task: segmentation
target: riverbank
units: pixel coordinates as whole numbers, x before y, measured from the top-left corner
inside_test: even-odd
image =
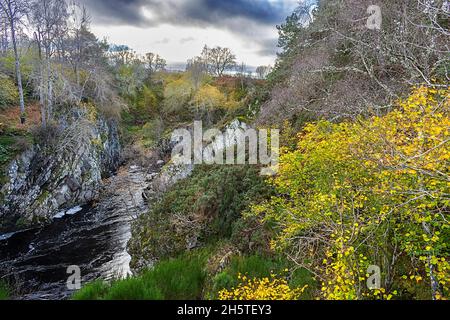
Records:
[[[130,222],[148,209],[142,197],[142,192],[147,186],[146,178],[153,173],[141,167],[130,165],[119,169],[116,175],[104,180],[98,200],[88,205],[70,210],[63,215],[56,211],[52,223],[44,227],[25,230],[0,237],[0,278],[6,280],[14,290],[13,299],[45,300],[50,299],[65,299],[71,296],[73,291],[67,289],[66,283],[68,278],[67,267],[74,265],[81,267],[82,284],[99,279],[108,280],[125,276],[131,273],[129,263],[131,258],[127,252],[126,247],[131,234]]]

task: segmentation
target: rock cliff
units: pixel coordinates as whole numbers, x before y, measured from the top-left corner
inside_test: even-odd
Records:
[[[59,122],[58,134],[54,141],[41,141],[33,145],[9,164],[6,173],[6,183],[0,187],[0,232],[12,231],[48,222],[52,219],[57,212],[78,205],[86,204],[96,199],[103,178],[110,175],[118,168],[120,156],[120,147],[118,126],[115,120],[107,120],[98,116],[90,120],[87,114],[79,113],[74,116],[63,118]]]

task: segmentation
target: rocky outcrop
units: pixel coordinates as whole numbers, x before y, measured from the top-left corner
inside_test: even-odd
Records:
[[[179,181],[184,179],[190,176],[194,168],[194,165],[181,165],[171,162],[166,165],[164,165],[159,173],[152,173],[147,177],[147,181],[149,185],[145,190],[143,194],[144,199],[148,202],[152,202],[156,201],[167,191],[174,185]]]
[[[146,199],[150,206],[150,211],[144,214],[142,219],[136,220],[132,227],[132,237],[128,244],[129,251],[132,256],[131,267],[134,272],[138,272],[144,269],[151,267],[154,262],[154,255],[148,251],[148,230],[153,227],[159,228],[145,220],[145,215],[151,215],[151,208],[156,202],[161,200],[165,193],[176,186],[177,182],[190,177],[193,173],[195,166],[194,164],[180,163],[171,158],[167,163],[159,163],[160,168],[147,176],[146,180],[149,185],[143,192],[143,198]],[[212,160],[212,150],[223,150],[228,147],[236,145],[239,135],[252,128],[245,123],[235,119],[223,128],[223,132],[230,132],[230,134],[225,136],[224,141],[203,141],[203,159],[206,163]],[[171,139],[166,141],[162,144],[165,148],[162,157],[167,158],[176,144],[181,141]],[[199,238],[196,234],[186,239],[186,250],[190,250],[198,246]],[[185,129],[192,133],[193,129],[189,127]],[[172,230],[167,230],[167,232],[172,232]]]
[[[190,176],[194,168],[194,164],[178,164],[172,159],[166,164],[162,163],[162,169],[156,174],[155,172],[148,177],[149,186],[144,192],[143,197],[149,201],[155,201],[169,189],[179,181],[184,179]],[[208,141],[203,141],[203,162],[208,162],[213,161],[213,150],[225,150],[225,148],[236,145],[236,141],[239,139],[239,135],[251,128],[247,124],[236,119],[224,127],[223,132],[227,132],[230,134],[224,135],[224,141],[217,140],[212,142]],[[167,157],[171,153],[173,148],[179,141],[172,139],[167,139],[160,144],[165,148],[161,148],[162,152],[161,157]],[[193,129],[191,128],[185,128],[192,133]]]
[[[58,211],[74,206],[88,203],[96,199],[103,178],[110,175],[119,167],[120,149],[118,127],[115,121],[98,118],[94,120],[87,120],[88,116],[78,115],[69,121],[60,121],[62,127],[55,142],[43,141],[30,147],[27,151],[17,157],[9,166],[7,170],[7,181],[0,189],[0,232],[12,231],[34,225],[45,223],[51,220]]]

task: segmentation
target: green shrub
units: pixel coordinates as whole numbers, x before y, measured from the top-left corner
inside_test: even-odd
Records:
[[[228,273],[226,272],[222,272],[218,274],[212,279],[213,287],[212,285],[213,293],[212,297],[216,298],[215,297],[217,293],[224,289],[230,289],[236,284],[236,280]]]
[[[124,123],[128,125],[137,125],[141,126],[155,117],[158,113],[158,107],[160,103],[159,99],[153,89],[143,85],[142,88],[137,89],[133,96],[128,96],[126,100],[128,107],[122,111],[121,117]]]
[[[302,299],[307,300],[314,300],[317,295],[317,290],[319,290],[319,284],[311,272],[303,268],[301,268],[296,270],[291,274],[290,278],[291,278],[289,282],[291,287],[297,288],[300,287],[309,286],[305,290]]]
[[[154,283],[148,282],[141,278],[130,278],[124,280],[118,281],[113,284],[106,294],[104,298],[106,300],[160,300],[164,298],[161,292]]]
[[[164,104],[163,109],[165,113],[172,114],[179,114],[188,111],[188,106],[194,90],[192,84],[188,80],[184,78],[179,79],[174,81],[167,84],[164,90]]]
[[[102,281],[96,281],[91,283],[90,283],[85,286],[80,290],[75,293],[72,298],[74,300],[99,300],[103,298],[107,293],[109,289],[109,285]]]
[[[180,258],[164,261],[156,265],[154,269],[148,271],[143,274],[143,278],[146,283],[155,284],[162,292],[164,299],[169,300],[191,300],[200,299],[202,295],[202,290],[206,275],[205,276],[204,268],[206,261],[206,255],[201,252],[199,253],[189,254],[185,255]]]
[[[276,258],[266,257],[259,255],[254,255],[250,256],[240,256],[233,258],[230,265],[227,269],[231,274],[236,275],[239,273],[244,274],[250,277],[255,277],[260,278],[270,276],[272,272],[279,274],[288,266],[288,262],[284,259],[280,258]]]
[[[251,166],[198,166],[190,178],[178,182],[169,192],[165,193],[161,201],[148,213],[141,216],[133,227],[133,237],[129,245],[133,258],[133,263],[141,258],[148,261],[154,259],[177,256],[188,248],[188,240],[193,242],[197,246],[214,243],[218,240],[231,238],[233,226],[241,217],[241,213],[245,211],[253,201],[257,202],[269,197],[271,190],[264,178],[260,176],[258,168]]]
[[[6,283],[0,281],[0,300],[8,300],[10,297],[10,292],[9,288],[6,284]]]
[[[34,64],[36,58],[35,54],[38,53],[31,50],[27,50],[21,54],[20,60],[21,74],[25,92],[27,88],[25,84],[29,82],[30,78],[35,67]],[[15,59],[14,52],[10,49],[5,56],[0,57],[0,64],[4,73],[12,77],[15,73]]]
[[[245,216],[237,220],[233,225],[233,230],[231,238],[232,244],[241,252],[245,254],[254,254],[256,253],[263,254],[271,252],[270,244],[270,240],[273,235],[273,230],[270,226],[270,222],[264,222],[260,219],[255,217],[249,217]]]
[[[19,103],[19,99],[18,90],[16,86],[12,80],[8,77],[4,75],[0,74],[0,108],[8,107],[9,106],[16,105]]]
[[[5,136],[0,136],[0,164],[4,164],[10,160],[11,156],[11,147],[14,141],[14,139],[13,137]]]
[[[156,118],[148,122],[143,126],[142,131],[144,139],[144,145],[147,147],[154,147],[157,145],[161,138],[163,134],[164,128],[164,124],[162,120],[158,118]]]

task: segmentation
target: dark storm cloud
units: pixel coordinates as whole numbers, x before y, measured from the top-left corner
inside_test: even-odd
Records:
[[[145,0],[80,0],[88,9],[89,13],[94,16],[94,20],[96,23],[105,25],[112,24],[125,24],[140,25],[145,23],[147,19],[143,14],[142,10],[147,1]]]
[[[200,22],[204,22],[213,24],[222,22],[222,19],[227,19],[239,17],[264,24],[275,24],[280,22],[285,17],[286,9],[282,1],[276,3],[272,3],[266,0],[198,0],[194,1],[185,1],[184,9],[186,10],[184,15],[192,20]]]
[[[168,23],[176,25],[192,25],[215,26],[226,27],[231,18],[234,19],[239,18],[256,23],[271,25],[281,22],[287,14],[291,8],[287,8],[283,3],[285,1],[272,2],[265,0],[82,0],[86,6],[92,13],[96,21],[106,25],[114,25],[121,24],[143,26],[152,26],[164,23]],[[144,15],[144,9],[149,10],[152,14],[152,18],[149,18]]]
[[[272,27],[282,22],[285,18],[295,7],[297,1],[289,0],[280,0],[276,1],[264,0],[78,0],[85,4],[93,19],[94,24],[106,26],[134,26],[142,28],[155,27],[164,24],[183,27],[210,27],[228,30],[238,37],[243,38],[249,46],[253,46],[253,51],[260,56],[273,56],[277,50],[276,39],[267,38],[267,27]],[[182,45],[195,40],[195,37],[179,40]],[[163,39],[159,44],[168,41]]]

